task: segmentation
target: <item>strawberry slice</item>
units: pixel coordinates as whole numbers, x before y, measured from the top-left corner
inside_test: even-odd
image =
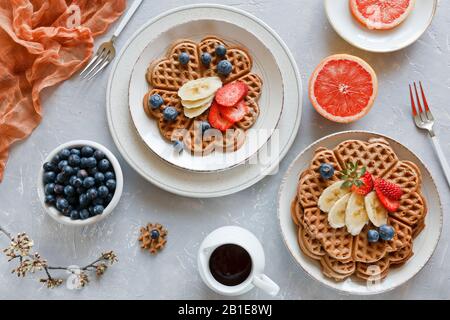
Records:
[[[248,107],[244,100],[242,100],[235,106],[231,107],[227,107],[219,106],[219,111],[223,118],[224,118],[229,121],[234,123],[239,121],[243,119],[244,117],[248,112]]]
[[[228,120],[221,115],[220,110],[220,106],[214,101],[211,106],[210,109],[208,118],[209,122],[213,128],[215,128],[221,131],[225,131],[233,126],[234,122]]]
[[[375,187],[380,190],[380,192],[388,198],[392,200],[399,200],[403,194],[403,190],[397,185],[381,178],[377,178],[375,181]]]
[[[237,105],[248,93],[248,85],[243,82],[239,81],[235,81],[222,87],[222,88],[217,91],[215,98],[218,104],[224,107],[232,107]]]
[[[399,209],[400,205],[400,202],[397,200],[392,200],[390,199],[382,193],[380,189],[376,188],[375,188],[377,196],[381,203],[386,209],[389,212],[395,212]]]
[[[364,196],[370,193],[373,189],[373,180],[372,175],[368,172],[366,172],[360,179],[363,184],[364,185],[359,186],[359,187],[355,185],[352,186],[352,191],[363,196]]]

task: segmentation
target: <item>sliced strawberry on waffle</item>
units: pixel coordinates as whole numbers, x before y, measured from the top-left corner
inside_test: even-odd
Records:
[[[221,131],[225,131],[233,126],[234,122],[230,121],[221,115],[220,110],[220,106],[214,101],[211,106],[210,109],[208,118],[209,122],[213,128],[215,128]]]
[[[373,180],[372,175],[368,172],[366,172],[359,180],[363,183],[359,186],[355,185],[352,186],[352,191],[363,196],[365,196],[370,193],[373,189]]]
[[[380,201],[385,208],[390,212],[396,212],[400,206],[400,202],[399,201],[403,193],[402,189],[397,185],[385,180],[381,178],[377,178],[374,183],[374,187],[377,195]]]
[[[237,105],[243,98],[247,96],[248,92],[248,85],[243,82],[239,81],[235,81],[224,86],[217,91],[215,98],[216,102],[220,105],[224,107],[233,107]]]
[[[238,104],[232,107],[227,107],[219,106],[219,111],[223,118],[227,119],[229,121],[234,123],[239,121],[243,119],[246,114],[248,113],[248,107],[244,100],[241,100]]]

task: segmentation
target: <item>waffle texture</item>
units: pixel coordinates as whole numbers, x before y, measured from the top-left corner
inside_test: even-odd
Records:
[[[374,281],[384,279],[388,274],[391,267],[399,267],[408,261],[413,254],[413,239],[418,236],[425,226],[425,219],[427,212],[426,202],[421,192],[421,186],[422,180],[419,168],[413,162],[400,160],[386,140],[378,138],[374,138],[367,141],[355,140],[348,140],[341,143],[333,149],[321,147],[316,150],[308,167],[300,174],[296,194],[291,206],[291,214],[293,222],[298,229],[298,240],[301,251],[310,258],[319,261],[323,274],[337,281],[342,281],[353,275],[364,281]],[[356,237],[348,233],[345,227],[336,229],[329,225],[327,213],[322,212],[318,206],[319,197],[325,189],[339,179],[336,174],[329,180],[322,179],[319,172],[319,168],[322,163],[331,163],[337,171],[343,169],[348,162],[357,163],[365,167],[375,178],[380,177],[399,185],[404,192],[400,202],[400,208],[395,212],[389,213],[388,222],[395,230],[395,237],[390,241],[381,241],[374,243],[368,242],[367,231],[375,227],[369,222],[363,229]]]
[[[144,97],[143,105],[146,113],[149,117],[156,119],[162,136],[168,140],[182,140],[188,150],[197,155],[206,155],[215,150],[226,152],[234,152],[244,144],[247,130],[255,124],[259,116],[260,110],[258,102],[262,92],[263,81],[258,75],[251,73],[253,64],[251,56],[243,47],[229,46],[221,39],[210,35],[197,43],[193,41],[184,39],[177,41],[169,48],[166,57],[152,62],[147,70],[146,77],[151,89]],[[236,81],[241,81],[247,84],[249,91],[245,101],[248,108],[247,115],[233,126],[234,133],[227,133],[219,139],[219,132],[213,132],[203,135],[196,122],[208,120],[209,110],[194,119],[190,119],[184,116],[181,100],[178,96],[177,92],[186,82],[204,77],[212,77],[219,76],[224,84]],[[233,66],[231,74],[225,77],[217,73],[217,66],[222,59],[230,61]],[[176,121],[167,121],[162,118],[162,111],[169,106],[175,107],[179,113]],[[154,94],[160,94],[165,103],[159,108],[152,108],[149,99]],[[209,53],[212,58],[211,64],[207,67],[202,64],[200,60],[203,53]],[[227,49],[226,57],[218,57],[215,50],[218,45],[224,45]],[[185,66],[178,61],[179,55],[184,52],[188,53],[191,59]]]

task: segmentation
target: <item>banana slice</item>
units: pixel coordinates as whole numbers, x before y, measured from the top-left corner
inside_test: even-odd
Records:
[[[333,206],[328,214],[328,221],[331,227],[334,228],[341,228],[345,226],[345,216],[347,205],[348,202],[351,195],[350,192],[339,199]]]
[[[194,109],[202,107],[209,103],[210,105],[216,96],[214,94],[209,97],[195,101],[188,101],[182,100],[181,103],[185,109]]]
[[[190,109],[184,108],[184,115],[188,118],[194,118],[200,115],[206,111],[211,105],[212,103],[212,99],[211,101],[202,106],[198,107],[199,108]]]
[[[352,193],[348,201],[346,210],[345,215],[345,221],[348,232],[354,236],[358,235],[366,224],[370,221],[369,220],[365,207],[364,196],[360,195],[356,193]]]
[[[208,77],[206,78],[202,78],[195,80],[190,81],[186,83],[179,89],[178,94],[181,99],[185,101],[196,101],[200,100],[205,99],[213,95],[216,91],[222,87],[222,83],[219,77]]]
[[[365,205],[368,216],[371,222],[377,227],[387,224],[387,221],[388,213],[384,206],[381,203],[378,198],[375,191],[371,191],[365,198]]]
[[[341,188],[342,184],[343,186],[344,181],[339,181],[334,183],[324,190],[319,198],[318,203],[318,207],[324,212],[329,212],[335,203],[342,197],[350,192],[350,188]]]

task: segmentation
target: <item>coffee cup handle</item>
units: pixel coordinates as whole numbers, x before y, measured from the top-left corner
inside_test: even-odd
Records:
[[[253,277],[253,284],[257,287],[264,291],[268,294],[272,296],[276,296],[278,293],[280,289],[280,287],[273,281],[267,276],[264,274],[260,274]]]

